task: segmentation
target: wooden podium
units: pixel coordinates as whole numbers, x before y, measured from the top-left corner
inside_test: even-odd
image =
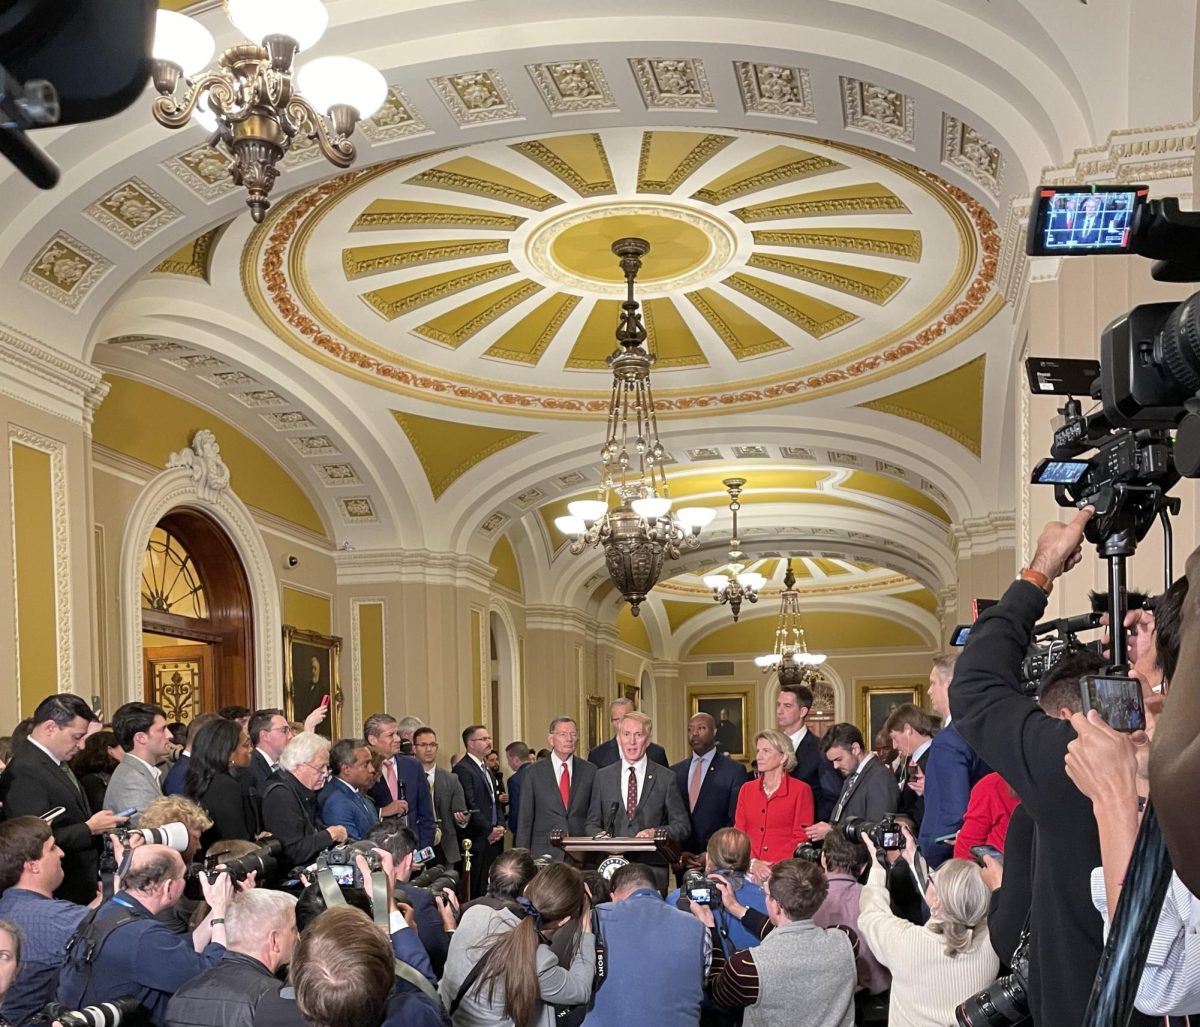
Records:
[[[654,837],[613,837],[569,836],[561,829],[553,830],[549,836],[551,844],[562,849],[569,856],[581,864],[588,855],[657,855],[669,866],[678,862],[680,855],[678,844],[668,836],[666,828],[659,828]]]

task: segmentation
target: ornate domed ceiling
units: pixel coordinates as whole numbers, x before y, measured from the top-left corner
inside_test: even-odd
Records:
[[[285,198],[249,240],[243,255],[243,284],[260,319],[298,351],[339,371],[408,394],[513,412],[584,416],[603,410],[610,389],[605,360],[612,349],[623,282],[610,243],[626,235],[642,235],[652,244],[639,281],[651,349],[657,356],[656,392],[661,416],[789,402],[855,385],[938,352],[986,324],[1001,303],[991,287],[999,241],[992,218],[969,196],[928,173],[868,150],[779,133],[674,129],[610,129],[488,143],[357,170]]]

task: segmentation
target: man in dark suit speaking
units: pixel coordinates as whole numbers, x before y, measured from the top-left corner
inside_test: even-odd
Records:
[[[515,847],[528,848],[535,857],[546,854],[557,861],[565,857],[563,849],[550,845],[550,831],[561,829],[569,836],[585,834],[596,769],[590,763],[574,755],[579,735],[576,721],[569,717],[557,717],[550,724],[548,738],[551,757],[529,765],[522,773],[523,783],[514,840]]]
[[[862,734],[856,726],[847,723],[833,724],[821,738],[826,757],[845,780],[829,820],[834,824],[852,816],[876,822],[886,815],[897,812],[899,804],[899,787],[893,772],[865,747]],[[817,822],[805,829],[809,840],[822,840],[831,829],[831,822]]]
[[[613,701],[610,706],[610,717],[613,729],[613,737],[590,751],[587,759],[599,769],[620,762],[621,756],[618,739],[621,722],[628,712],[633,712],[633,704],[629,699],[620,698]],[[648,759],[665,767],[670,766],[665,750],[656,743],[651,742],[647,752]]]
[[[715,746],[719,726],[708,713],[698,713],[689,720],[687,728],[688,741],[693,755],[671,767],[680,793],[687,798],[692,829],[683,847],[685,852],[693,855],[692,864],[702,866],[709,839],[719,829],[733,825],[739,791],[748,779],[745,769]]]
[[[660,828],[665,828],[669,837],[681,845],[687,838],[692,828],[685,804],[672,773],[651,761],[647,756],[652,733],[652,720],[645,713],[629,710],[621,721],[617,738],[621,752],[620,760],[596,772],[585,833],[596,834],[603,832],[614,837],[654,837]],[[660,856],[642,856],[641,861],[654,864],[655,875],[661,891],[667,886],[667,866]]]

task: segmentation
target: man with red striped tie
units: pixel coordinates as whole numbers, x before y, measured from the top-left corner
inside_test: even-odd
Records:
[[[549,834],[558,828],[570,836],[584,835],[596,767],[575,754],[579,736],[578,726],[572,717],[560,716],[551,721],[547,740],[551,753],[549,758],[529,765],[523,773],[521,794],[514,840],[515,847],[529,848],[535,857],[545,854],[556,860],[564,859],[564,851],[550,844]]]

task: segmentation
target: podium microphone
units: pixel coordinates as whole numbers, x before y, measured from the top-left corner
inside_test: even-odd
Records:
[[[611,805],[608,819],[606,832],[610,837],[614,835],[616,818],[620,807],[620,802],[614,801]]]

